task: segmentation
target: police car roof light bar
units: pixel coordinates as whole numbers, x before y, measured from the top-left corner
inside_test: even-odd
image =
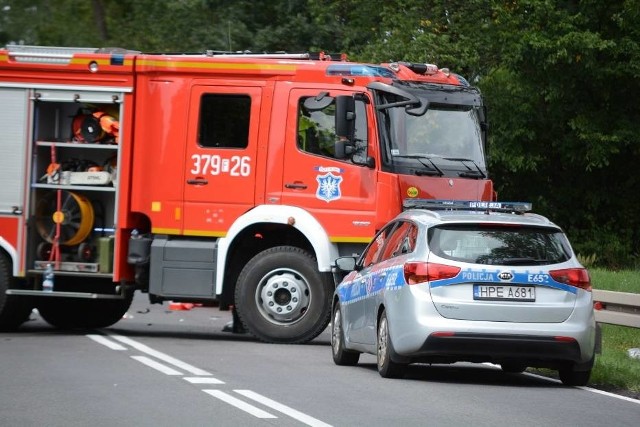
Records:
[[[532,204],[529,202],[497,202],[465,200],[449,200],[427,199],[404,199],[403,204],[404,210],[411,209],[444,210],[490,211],[511,212],[521,214],[532,210]]]

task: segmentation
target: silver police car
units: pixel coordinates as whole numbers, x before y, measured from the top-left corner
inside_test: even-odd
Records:
[[[361,353],[376,354],[379,374],[384,377],[402,377],[409,363],[452,363],[460,361],[499,364],[504,371],[518,373],[529,367],[541,367],[558,370],[561,381],[567,385],[585,385],[588,381],[595,358],[596,329],[589,273],[578,261],[563,230],[545,217],[527,212],[532,208],[529,203],[518,203],[415,200],[407,203],[405,210],[379,232],[359,257],[341,257],[336,260],[336,271],[346,275],[334,293],[331,336],[333,360],[337,365],[356,365]]]

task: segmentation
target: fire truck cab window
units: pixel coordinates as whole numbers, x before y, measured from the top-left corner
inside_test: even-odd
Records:
[[[206,94],[201,97],[198,142],[200,146],[214,148],[246,148],[248,144],[250,117],[251,99],[248,95]]]
[[[304,105],[305,98],[300,98],[298,106],[298,132],[297,145],[300,150],[313,154],[335,158],[335,142],[340,139],[335,132],[335,105],[333,102],[323,109],[310,111]],[[355,151],[350,159],[355,163],[363,162],[366,160],[368,140],[367,135],[367,125],[365,104],[361,101],[356,101],[356,120],[354,136]]]

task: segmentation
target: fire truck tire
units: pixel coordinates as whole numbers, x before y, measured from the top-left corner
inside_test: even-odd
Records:
[[[37,305],[38,310],[42,318],[52,326],[62,329],[85,329],[106,327],[114,324],[119,321],[130,307],[133,297],[133,292],[126,292],[124,299],[98,299],[51,297],[41,298]],[[56,278],[54,291],[78,291],[82,288],[87,292],[104,293],[104,282],[101,287],[98,281],[95,286],[85,283],[89,280],[85,277],[78,278],[72,277]]]
[[[246,330],[263,342],[295,344],[308,342],[320,334],[328,325],[331,314],[331,300],[334,287],[331,274],[318,272],[316,258],[301,248],[287,246],[281,246],[268,249],[257,254],[243,268],[238,278],[235,293],[235,309]]]
[[[113,325],[121,319],[131,304],[131,298],[126,298],[123,300],[107,300],[101,299],[95,300],[68,298],[48,298],[38,304],[38,310],[41,316],[46,322],[55,327],[61,329],[86,329],[107,327]]]
[[[0,252],[0,331],[11,331],[16,329],[28,319],[33,307],[32,299],[30,297],[9,295],[6,294],[6,290],[13,289],[18,287],[18,283],[12,274],[11,262],[6,254]]]

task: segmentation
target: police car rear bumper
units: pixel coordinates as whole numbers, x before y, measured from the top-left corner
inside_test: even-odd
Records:
[[[507,335],[460,333],[455,334],[445,335],[432,334],[425,341],[421,348],[413,354],[414,358],[437,363],[451,363],[456,361],[483,362],[501,363],[507,361],[517,361],[527,366],[552,367],[558,363],[567,362],[582,362],[580,345],[576,340],[564,337],[533,336],[527,335]]]

